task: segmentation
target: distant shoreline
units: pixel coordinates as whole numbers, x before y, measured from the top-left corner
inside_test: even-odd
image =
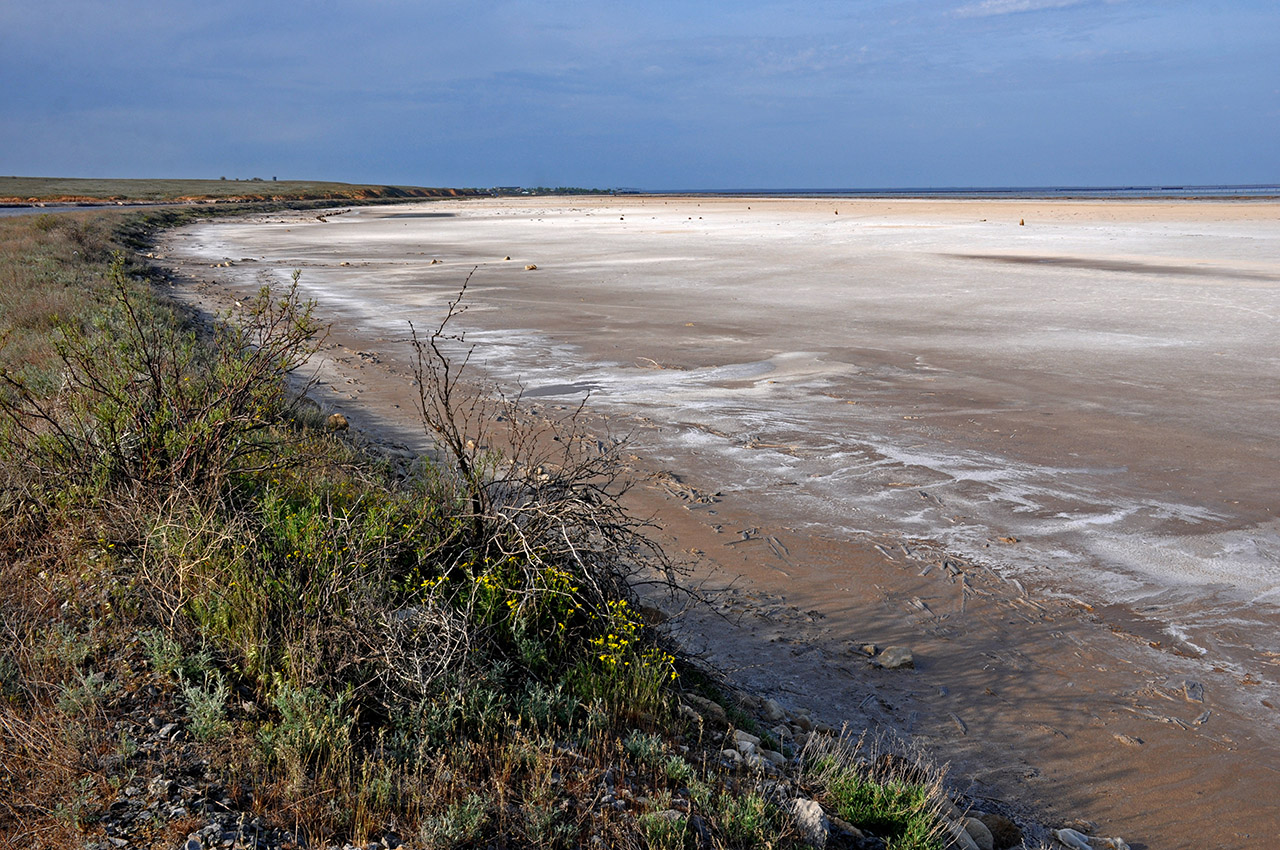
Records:
[[[644,197],[660,196],[683,197],[879,199],[1040,200],[1273,200],[1280,198],[1280,184],[1254,184],[1224,185],[1130,186],[996,187],[884,188],[687,190],[637,191],[630,193]]]

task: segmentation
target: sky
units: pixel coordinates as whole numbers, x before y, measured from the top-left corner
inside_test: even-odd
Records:
[[[1280,0],[814,0],[810,2],[551,0],[215,0],[0,0],[0,174],[28,176],[310,179],[452,187],[562,186],[682,189],[1177,185],[1280,183]]]

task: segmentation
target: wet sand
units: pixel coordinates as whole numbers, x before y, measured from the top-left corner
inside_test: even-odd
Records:
[[[714,587],[726,619],[706,614],[686,618],[684,637],[744,686],[812,710],[830,723],[894,727],[952,764],[953,779],[973,796],[1026,803],[1056,819],[1085,818],[1138,847],[1273,847],[1280,841],[1280,638],[1280,525],[1274,491],[1280,468],[1280,205],[1264,202],[855,201],[574,198],[449,202],[194,225],[161,249],[192,282],[184,291],[211,304],[302,270],[302,287],[334,325],[321,402],[415,449],[424,441],[412,413],[405,321],[431,325],[473,267],[465,324],[481,367],[550,411],[582,400],[630,439],[638,509],[656,514],[666,543]],[[859,649],[865,643],[910,645],[918,660],[914,671],[875,671]]]

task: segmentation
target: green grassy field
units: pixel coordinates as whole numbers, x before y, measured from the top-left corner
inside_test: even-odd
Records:
[[[113,202],[169,202],[193,200],[279,200],[362,199],[454,196],[468,194],[466,190],[331,182],[258,179],[115,179],[22,177],[0,177],[0,203]]]

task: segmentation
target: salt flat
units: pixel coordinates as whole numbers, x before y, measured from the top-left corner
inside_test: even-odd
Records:
[[[882,723],[931,741],[979,787],[1092,811],[1156,846],[1179,846],[1210,811],[1243,807],[1258,821],[1218,825],[1214,846],[1264,846],[1278,815],[1255,803],[1259,787],[1279,791],[1276,723],[1280,536],[1274,485],[1280,476],[1280,205],[1267,202],[890,201],[674,198],[539,198],[435,203],[205,224],[184,230],[166,252],[227,291],[287,280],[293,268],[336,332],[328,402],[373,425],[413,431],[405,369],[407,321],[431,326],[470,273],[465,326],[483,370],[541,406],[587,404],[630,434],[638,468],[717,498],[684,503],[669,488],[652,493],[668,537],[704,570],[742,574],[747,626],[702,628],[711,651],[746,683],[825,710],[835,721]],[[848,649],[867,641],[912,643],[923,660],[913,679],[870,679]],[[1204,683],[1207,702],[1192,704],[1179,695],[1186,680]],[[357,364],[357,349],[390,365],[384,374]],[[994,752],[1007,753],[1007,771],[986,769]],[[1116,735],[1147,741],[1134,749]]]

